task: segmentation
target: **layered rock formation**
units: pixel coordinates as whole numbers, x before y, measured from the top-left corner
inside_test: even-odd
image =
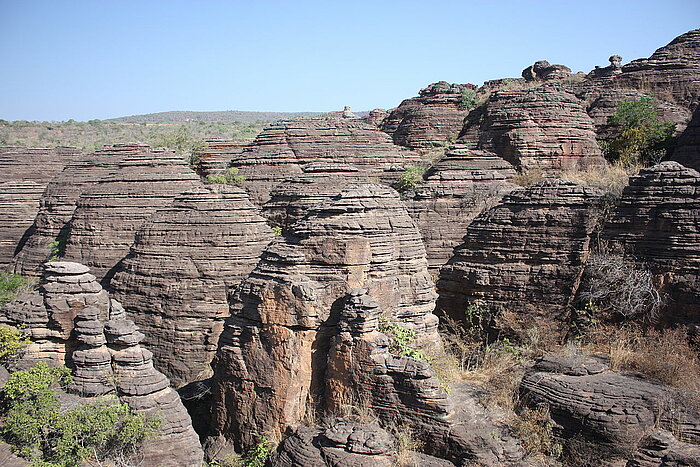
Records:
[[[460,141],[467,143],[478,133],[478,148],[493,152],[520,169],[525,170],[537,169],[547,174],[555,175],[564,169],[585,167],[604,164],[604,159],[597,143],[593,123],[577,97],[558,84],[547,84],[531,89],[508,91],[497,91],[491,94],[483,118],[473,121],[469,121],[462,131]],[[478,132],[474,132],[474,126],[478,126]]]
[[[224,319],[228,314],[228,291],[246,276],[254,267],[262,250],[274,236],[272,231],[241,189],[223,185],[200,185],[177,196],[171,206],[158,210],[137,233],[130,254],[123,261],[110,283],[110,288],[126,309],[128,316],[137,323],[146,337],[145,342],[153,351],[157,367],[169,376],[175,387],[210,376],[209,364],[214,355]]]
[[[202,177],[219,174],[225,170],[231,160],[240,156],[245,146],[250,141],[242,140],[206,139],[206,148],[196,154],[199,159],[197,171]]]
[[[557,180],[546,180],[530,187],[514,191],[504,197],[500,204],[479,215],[467,228],[464,243],[455,249],[455,255],[440,271],[438,308],[456,319],[464,319],[464,313],[468,305],[478,303],[493,311],[510,311],[518,314],[518,319],[526,328],[537,325],[548,336],[561,336],[566,330],[567,306],[573,298],[579,282],[583,263],[589,251],[590,235],[595,224],[594,214],[599,193],[572,182]]]
[[[700,171],[700,107],[694,111],[693,116],[684,132],[680,136],[677,147],[672,156],[671,159],[678,162],[687,167]]]
[[[452,84],[441,81],[430,85],[419,92],[419,96],[405,100],[382,121],[382,130],[392,135],[393,141],[397,144],[411,148],[426,148],[445,145],[449,142],[455,140],[462,127],[464,117],[468,114],[468,109],[461,107],[462,93],[466,91],[476,91],[476,86],[469,84]]]
[[[40,201],[40,207],[27,238],[13,261],[13,269],[18,274],[37,276],[41,274],[41,265],[54,254],[61,253],[68,234],[68,224],[75,210],[77,201],[83,191],[94,185],[102,178],[116,171],[119,163],[127,155],[132,155],[144,150],[144,146],[134,145],[114,145],[74,159],[67,164],[64,169],[55,176],[48,185]]]
[[[329,340],[337,324],[344,296],[353,288],[364,287],[383,307],[386,316],[417,332],[417,345],[424,346],[437,342],[437,318],[431,314],[436,296],[432,286],[419,233],[393,190],[375,185],[366,185],[358,188],[345,190],[331,200],[315,207],[283,237],[274,242],[264,251],[260,262],[239,288],[231,303],[231,314],[221,338],[215,369],[213,422],[214,432],[231,436],[239,448],[253,444],[258,436],[279,434],[289,426],[299,426],[307,409],[307,404],[322,393]]]
[[[98,278],[104,278],[128,252],[135,233],[158,208],[168,206],[177,195],[199,181],[197,175],[188,168],[180,156],[172,152],[144,147],[125,156],[114,173],[103,178],[96,184],[81,194],[71,221],[69,236],[65,248],[64,259],[77,261],[90,267]]]
[[[424,180],[403,200],[408,211],[420,230],[426,247],[429,268],[438,269],[452,256],[452,251],[460,243],[468,225],[480,212],[496,203],[506,193],[518,187],[506,181],[517,173],[509,163],[492,153],[470,149],[463,145],[456,145],[450,147],[443,158],[430,168],[424,175]]]
[[[571,74],[571,69],[566,66],[557,64],[553,65],[545,60],[540,60],[523,70],[521,76],[527,81],[545,81],[565,78]]]
[[[78,149],[71,147],[43,148],[32,148],[17,146],[0,146],[0,171],[3,175],[3,180],[32,181],[45,186],[55,174],[61,171],[66,164],[81,154]]]
[[[8,181],[0,184],[0,270],[5,270],[10,264],[17,250],[26,240],[25,236],[33,221],[39,209],[39,201],[44,191],[44,185],[31,181]]]
[[[653,167],[642,170],[639,175],[631,178],[615,214],[603,231],[603,239],[613,245],[620,245],[625,252],[639,259],[657,275],[661,284],[672,300],[666,318],[671,321],[687,320],[698,324],[700,317],[700,249],[700,173],[674,162],[664,162]]]
[[[260,205],[269,200],[271,191],[285,179],[295,177],[301,174],[304,165],[314,162],[337,162],[352,165],[374,178],[389,183],[397,178],[406,167],[420,164],[420,159],[416,154],[393,144],[389,136],[358,118],[329,117],[299,119],[275,122],[265,129],[243,152],[239,157],[232,160],[230,165],[239,169],[239,174],[247,178],[244,187],[255,204]]]

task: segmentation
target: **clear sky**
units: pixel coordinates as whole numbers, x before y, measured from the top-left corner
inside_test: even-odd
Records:
[[[589,71],[596,65],[606,66],[611,53],[623,56],[623,63],[646,56],[682,33],[700,26],[700,0],[541,0],[426,1],[302,0],[270,1],[86,0],[0,0],[0,118],[7,120],[85,120],[172,110],[330,111],[350,104],[354,111],[394,107],[426,85],[439,80],[479,84],[488,79],[519,76],[523,68],[540,59],[569,66],[575,71]]]

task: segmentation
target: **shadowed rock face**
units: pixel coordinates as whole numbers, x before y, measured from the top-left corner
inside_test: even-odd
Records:
[[[427,171],[422,182],[404,199],[409,215],[413,218],[421,232],[425,245],[430,269],[439,269],[452,256],[454,248],[459,245],[468,225],[481,211],[492,206],[500,200],[504,194],[518,187],[506,181],[517,173],[509,163],[492,153],[470,149],[462,145],[456,145],[449,148],[444,157]]]
[[[199,177],[187,167],[181,157],[173,152],[148,148],[144,148],[126,156],[114,173],[101,179],[98,183],[82,193],[78,201],[70,226],[70,231],[65,251],[64,258],[88,265],[99,279],[105,277],[129,251],[129,247],[133,242],[135,233],[157,209],[169,205],[177,195],[199,181]]]
[[[31,227],[33,219],[39,209],[39,201],[44,191],[44,185],[31,181],[9,181],[0,184],[0,270],[5,270],[10,265],[18,247],[24,240],[27,230]]]
[[[144,150],[143,146],[135,145],[115,145],[72,160],[49,183],[41,199],[39,210],[30,231],[26,242],[13,261],[13,267],[16,273],[37,276],[41,274],[41,266],[53,253],[50,244],[55,241],[66,243],[68,224],[75,210],[78,199],[83,191],[94,185],[102,178],[116,171],[122,158]]]
[[[638,258],[657,275],[672,301],[665,318],[671,321],[688,320],[697,324],[700,320],[700,233],[700,173],[674,162],[664,162],[653,167],[642,170],[638,176],[631,177],[629,185],[624,190],[621,201],[613,218],[604,227],[603,238],[612,244],[620,245],[626,252]]]
[[[615,79],[618,86],[631,87],[647,92],[652,93],[660,99],[675,102],[694,110],[700,101],[700,29],[695,29],[679,36],[665,46],[658,49],[648,58],[635,60],[622,67],[622,72]]]
[[[700,106],[695,111],[691,120],[679,139],[678,146],[674,152],[672,160],[676,161],[687,167],[700,171]]]
[[[495,153],[522,170],[538,169],[549,175],[555,175],[563,170],[571,168],[583,168],[605,163],[596,139],[593,123],[583,107],[581,102],[575,95],[556,84],[546,84],[532,89],[494,92],[489,99],[486,110],[481,121],[468,121],[463,130],[461,141],[469,143],[468,139],[478,134],[478,147]],[[474,126],[478,126],[478,132],[474,132]]]
[[[455,255],[440,271],[438,308],[456,319],[463,319],[468,304],[478,302],[491,310],[509,310],[519,314],[519,320],[526,325],[536,325],[548,335],[556,336],[565,333],[566,308],[574,296],[582,271],[582,265],[589,251],[590,237],[595,221],[593,214],[599,193],[574,183],[558,180],[547,180],[524,189],[514,191],[504,197],[500,204],[479,215],[467,228],[464,243],[455,249]]]
[[[450,84],[444,81],[431,84],[420,91],[419,96],[405,100],[382,121],[382,130],[392,135],[393,141],[397,144],[411,148],[426,148],[446,145],[450,139],[454,140],[462,128],[464,118],[469,111],[460,107],[462,93],[467,90],[476,91],[476,86],[469,84]]]
[[[284,180],[301,175],[303,166],[313,162],[332,162],[352,165],[369,176],[388,184],[397,179],[405,167],[420,164],[420,158],[414,153],[393,144],[390,137],[373,126],[358,118],[344,118],[340,116],[331,116],[326,118],[299,119],[275,122],[268,127],[247,147],[239,157],[232,160],[231,166],[240,169],[240,174],[246,177],[244,187],[255,204],[261,205],[270,199],[270,192]]]
[[[245,146],[250,141],[244,140],[206,139],[207,148],[198,153],[200,160],[199,167],[197,171],[202,177],[206,177],[210,175],[216,175],[222,172],[227,168],[230,161],[234,158],[239,157]]]
[[[241,189],[223,185],[200,185],[179,195],[170,207],[158,210],[137,233],[130,254],[121,263],[109,285],[114,294],[123,304],[129,317],[137,323],[146,337],[145,341],[152,350],[157,367],[169,376],[176,387],[211,376],[210,362],[214,355],[224,319],[228,314],[228,291],[246,276],[254,267],[262,250],[274,236],[272,231]]]
[[[436,296],[429,274],[419,233],[393,190],[374,184],[344,191],[332,199],[314,208],[285,235],[268,246],[256,268],[241,285],[231,301],[231,314],[221,338],[215,367],[213,423],[214,433],[227,434],[239,447],[252,445],[261,434],[280,434],[288,426],[298,426],[306,411],[308,402],[322,393],[329,340],[338,322],[343,297],[353,288],[365,287],[382,306],[386,316],[417,332],[417,345],[425,346],[438,341],[436,317],[431,314]]]

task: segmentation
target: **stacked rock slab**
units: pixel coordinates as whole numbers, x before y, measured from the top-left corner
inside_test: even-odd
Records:
[[[663,100],[673,101],[694,110],[700,101],[700,29],[695,29],[679,36],[665,46],[658,49],[648,58],[635,60],[622,67],[622,73],[615,78],[617,85],[625,87],[632,87],[652,94]]]
[[[270,200],[263,205],[262,213],[272,224],[286,230],[303,217],[314,206],[333,197],[345,189],[358,185],[369,183],[369,178],[365,173],[354,167],[346,164],[327,162],[317,162],[308,164],[302,167],[303,174],[285,180],[272,191]]]
[[[441,269],[438,287],[440,298],[437,308],[456,319],[464,319],[464,312],[470,304],[481,304],[492,311],[509,311],[518,313],[520,322],[527,326],[537,325],[549,336],[561,336],[566,330],[565,322],[567,306],[573,298],[582,272],[582,265],[589,251],[590,236],[595,224],[594,212],[600,193],[574,183],[555,179],[543,181],[530,187],[514,191],[504,197],[500,204],[479,215],[467,229],[463,244],[456,248],[454,257]]]
[[[75,210],[78,199],[83,191],[94,185],[102,178],[116,171],[119,163],[127,155],[132,155],[144,150],[144,146],[134,145],[115,145],[72,160],[49,183],[41,199],[38,213],[35,218],[29,235],[13,262],[13,270],[18,274],[37,276],[41,274],[41,265],[60,249],[60,245],[66,242],[68,224]],[[50,246],[53,241],[58,246],[54,249]]]
[[[461,130],[464,118],[469,111],[462,106],[462,93],[466,91],[475,91],[477,87],[471,84],[451,84],[443,81],[432,84],[420,91],[419,96],[405,100],[382,121],[382,130],[391,135],[396,144],[412,148],[426,148],[446,145],[449,140],[454,140]]]
[[[546,81],[565,78],[571,74],[571,69],[564,65],[556,64],[552,65],[547,60],[540,60],[523,70],[521,74],[526,81]]]
[[[620,245],[624,251],[640,260],[656,275],[671,299],[665,318],[670,321],[689,321],[696,324],[700,322],[700,219],[700,173],[674,162],[668,161],[643,170],[636,176],[631,178],[623,193],[621,201],[612,219],[604,226],[603,239],[614,245]]]
[[[687,127],[680,137],[678,143],[677,147],[673,154],[672,159],[687,167],[700,171],[700,106],[695,111],[692,118]]]
[[[521,399],[533,408],[545,404],[554,422],[557,435],[563,438],[582,436],[598,443],[596,449],[609,449],[615,453],[633,451],[642,438],[655,429],[671,430],[697,452],[700,442],[700,415],[688,402],[694,395],[633,376],[628,376],[610,371],[608,365],[600,359],[578,355],[569,357],[549,355],[542,359],[523,377],[520,388]],[[666,438],[666,449],[677,439],[669,433],[673,440]],[[693,465],[689,464],[657,464],[651,465]],[[633,463],[627,465],[650,465]]]
[[[492,153],[470,149],[463,145],[456,145],[450,147],[443,158],[428,170],[424,176],[424,181],[405,197],[404,202],[408,211],[420,230],[425,244],[430,269],[438,269],[448,261],[455,247],[460,244],[467,227],[480,212],[498,202],[504,194],[518,187],[506,181],[517,173],[509,163]]]
[[[0,271],[8,268],[17,250],[24,242],[27,231],[31,226],[34,218],[39,209],[39,201],[44,191],[44,185],[31,181],[8,181],[0,184]]]
[[[428,453],[452,460],[462,465],[466,461],[476,462],[480,465],[508,465],[523,458],[523,452],[518,443],[503,427],[496,426],[478,403],[472,388],[465,384],[456,384],[448,395],[428,363],[412,358],[393,355],[389,352],[389,338],[379,331],[382,312],[379,304],[370,297],[365,289],[354,289],[348,294],[340,314],[337,335],[332,338],[328,358],[326,381],[325,401],[331,413],[338,413],[344,406],[351,404],[376,415],[385,425],[400,424],[408,425],[416,438],[428,441],[424,448]]]
[[[40,148],[31,148],[16,146],[0,146],[0,171],[3,175],[3,181],[17,180],[32,181],[46,186],[53,176],[62,170],[67,163],[80,155],[80,151],[72,147]]]
[[[274,236],[272,231],[241,189],[225,185],[199,185],[177,196],[171,206],[158,210],[137,233],[130,254],[121,263],[109,285],[116,298],[122,302],[129,317],[137,323],[146,337],[145,341],[155,354],[156,366],[169,376],[175,387],[211,376],[209,365],[215,353],[224,318],[228,315],[228,291],[245,277],[254,267],[262,250]]]
[[[206,148],[198,152],[199,162],[197,172],[203,177],[219,174],[225,170],[232,159],[239,157],[248,141],[244,140],[206,139]]]
[[[387,317],[417,332],[417,345],[426,346],[438,342],[437,318],[431,314],[436,296],[427,268],[424,249],[418,231],[393,190],[378,185],[366,185],[344,191],[332,199],[315,207],[284,236],[271,243],[263,253],[260,262],[238,289],[231,302],[231,315],[222,334],[216,360],[214,383],[213,435],[223,434],[232,439],[239,450],[251,445],[262,435],[277,436],[288,427],[300,425],[307,409],[307,404],[323,392],[325,367],[330,335],[337,324],[343,297],[353,288],[365,287],[381,305]]]
[[[303,118],[275,122],[265,129],[251,144],[247,146],[239,157],[232,160],[230,166],[239,169],[239,174],[247,178],[244,187],[256,205],[261,205],[269,200],[271,191],[284,180],[301,175],[303,166],[313,162],[338,162],[354,166],[368,175],[384,182],[389,183],[397,179],[406,167],[421,164],[418,155],[392,143],[391,137],[359,118],[346,118],[341,115],[313,118]]]
[[[144,148],[124,157],[114,173],[103,178],[94,186],[83,192],[79,199],[71,222],[70,231],[64,254],[66,260],[77,261],[90,267],[98,278],[103,279],[129,251],[129,247],[133,242],[135,233],[157,209],[169,205],[176,196],[200,180],[198,176],[187,167],[180,156],[170,151]]]
[[[503,90],[492,93],[488,101],[486,111],[481,119],[469,122],[462,131],[460,142],[470,143],[465,140],[466,136],[478,134],[478,148],[495,153],[521,170],[539,170],[548,175],[556,175],[566,169],[603,165],[605,162],[597,142],[594,125],[578,98],[559,84],[551,83],[531,89],[507,91]],[[478,125],[478,133],[470,127]]]

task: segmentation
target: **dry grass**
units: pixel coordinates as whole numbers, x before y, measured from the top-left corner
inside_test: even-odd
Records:
[[[513,432],[521,441],[523,447],[530,456],[542,455],[557,458],[562,454],[562,445],[555,440],[553,432],[553,423],[549,413],[549,408],[546,404],[533,409],[526,408],[520,412],[519,417],[513,427]]]
[[[619,198],[624,188],[628,183],[629,177],[637,174],[642,166],[627,166],[616,162],[616,163],[600,167],[591,167],[584,169],[569,169],[563,172],[560,178],[574,182],[585,186],[602,190],[605,193],[613,196]]]
[[[389,427],[389,431],[394,434],[396,440],[395,443],[394,465],[398,467],[420,467],[419,461],[414,454],[421,451],[424,447],[424,443],[419,441],[410,426],[406,425],[400,425],[395,427]]]
[[[509,179],[511,183],[525,187],[532,185],[544,179],[543,172],[539,169],[529,169],[522,172]]]

